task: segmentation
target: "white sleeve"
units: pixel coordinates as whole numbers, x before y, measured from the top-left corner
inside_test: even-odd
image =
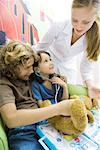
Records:
[[[80,69],[83,80],[84,81],[89,80],[93,80],[94,77],[93,73],[95,62],[96,61],[88,60],[88,59],[86,55],[86,54],[85,52],[82,58],[81,64],[80,65]]]
[[[64,23],[53,23],[48,30],[44,35],[43,37],[36,46],[36,50],[42,50],[40,49],[45,50],[49,49],[49,47],[56,38],[59,33],[63,27],[64,25]]]

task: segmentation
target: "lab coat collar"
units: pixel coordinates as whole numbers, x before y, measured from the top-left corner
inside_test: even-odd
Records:
[[[69,43],[69,46],[73,47],[77,45],[81,45],[81,43],[85,43],[83,44],[86,45],[86,34],[82,35],[72,46],[71,44],[72,32],[73,28],[71,22],[72,21],[66,21],[65,24],[65,26],[62,32],[67,35],[68,35],[67,38],[67,42]],[[69,41],[70,42],[68,42],[68,41]]]
[[[65,24],[65,26],[63,32],[67,35],[72,35],[72,25],[70,21],[66,21]]]

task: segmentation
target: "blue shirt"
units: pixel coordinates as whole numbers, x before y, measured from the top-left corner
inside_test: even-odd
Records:
[[[63,94],[63,88],[60,86],[56,84],[52,84],[52,89],[50,89],[46,88],[44,84],[43,83],[39,83],[38,81],[34,79],[34,81],[32,83],[32,91],[35,99],[38,100],[47,100],[47,99],[51,101],[52,104],[55,104],[57,99],[57,102],[59,102]]]

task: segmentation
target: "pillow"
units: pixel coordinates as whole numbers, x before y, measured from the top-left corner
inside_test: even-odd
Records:
[[[0,150],[9,150],[8,145],[7,137],[5,131],[3,123],[1,119],[1,116],[0,119]]]
[[[68,88],[69,94],[70,96],[75,95],[81,95],[88,96],[88,91],[86,87],[82,85],[78,85],[68,84]]]

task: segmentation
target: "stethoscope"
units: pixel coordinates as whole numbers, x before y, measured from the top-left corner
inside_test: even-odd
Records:
[[[58,93],[60,89],[60,85],[56,84],[55,85],[56,92],[55,94],[55,98],[54,99],[56,105],[58,103],[57,100]]]
[[[55,89],[56,91],[54,99],[56,105],[58,103],[57,100],[58,93],[60,89],[60,85],[56,84],[55,85]],[[52,81],[48,78],[43,76],[43,75],[37,72],[34,73],[39,77],[44,79],[45,78],[45,79],[50,81],[50,82]]]

